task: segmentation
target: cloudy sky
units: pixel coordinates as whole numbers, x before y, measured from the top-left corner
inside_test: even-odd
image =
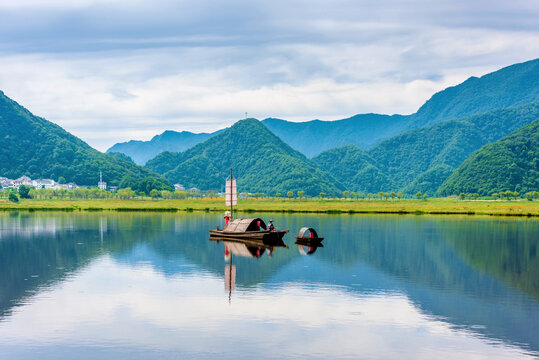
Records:
[[[60,125],[102,151],[117,142],[133,139],[147,140],[165,130],[213,131],[229,125],[248,114],[255,118],[277,117],[295,121],[316,119],[332,120],[368,112],[405,114],[414,112],[435,92],[459,83],[471,76],[479,76],[511,64],[539,57],[539,2],[532,0],[439,0],[402,1],[398,0],[312,0],[308,1],[168,0],[0,0],[0,90],[36,114]]]

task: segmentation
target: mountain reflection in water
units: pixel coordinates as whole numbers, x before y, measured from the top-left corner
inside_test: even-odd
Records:
[[[205,337],[195,337],[196,327],[185,333],[185,319],[159,326],[160,318],[155,312],[161,306],[172,319],[186,308],[201,330],[215,329],[215,341],[226,343],[234,333],[265,334],[268,343],[280,342],[282,351],[294,349],[292,342],[301,340],[300,328],[312,335],[338,333],[326,350],[318,347],[293,354],[302,357],[358,357],[358,348],[369,358],[413,357],[414,352],[436,349],[431,356],[466,357],[523,357],[537,355],[539,348],[539,262],[536,255],[539,242],[539,223],[532,219],[483,218],[471,217],[271,215],[280,228],[289,228],[292,233],[308,223],[327,238],[322,249],[295,244],[290,233],[283,241],[291,247],[256,247],[234,242],[226,245],[208,240],[208,230],[220,224],[220,214],[56,213],[4,213],[0,217],[0,338],[0,352],[25,358],[25,350],[37,346],[45,357],[63,357],[74,349],[87,349],[88,340],[70,336],[89,332],[92,324],[108,336],[102,340],[98,331],[90,349],[101,349],[105,358],[122,353],[127,357],[136,352],[142,357],[175,357]],[[165,344],[127,335],[116,329],[117,325],[101,320],[99,307],[89,319],[83,318],[83,310],[94,298],[99,293],[103,309],[114,306],[119,317],[131,329],[148,325],[165,340],[170,331],[187,336],[191,342],[183,345],[173,335],[174,342]],[[80,310],[58,315],[47,323],[35,323],[39,308],[54,313],[54,304],[75,297]],[[250,314],[253,306],[265,314],[266,318],[241,318],[241,322],[221,333],[219,318],[228,319],[240,310]],[[371,346],[351,340],[385,328],[383,339],[405,338]],[[231,348],[220,357],[276,357],[287,353],[236,352]],[[286,307],[296,302],[307,311],[315,311],[317,320],[298,319]],[[285,336],[268,331],[282,322],[290,324]],[[37,329],[29,341],[19,329],[35,328],[48,334],[41,337]],[[211,357],[216,354],[190,349],[186,356]],[[144,308],[144,303],[161,298],[166,302],[156,307]],[[421,330],[440,337],[426,345]],[[69,334],[53,326],[63,320],[69,323]],[[223,284],[232,301],[223,308]],[[221,314],[208,319],[208,307],[220,309]],[[459,348],[471,342],[479,344],[467,353]],[[183,302],[180,310],[164,299],[169,298]],[[150,318],[128,315],[137,309]],[[174,288],[190,290],[176,297]],[[257,307],[274,304],[280,307],[264,310]],[[150,283],[142,282],[146,276],[154,280]],[[69,302],[65,306],[78,308]],[[54,337],[55,331],[64,336]]]

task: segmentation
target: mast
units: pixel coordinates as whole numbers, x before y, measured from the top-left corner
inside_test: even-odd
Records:
[[[230,170],[230,199],[231,221],[233,218],[233,180],[232,167]]]

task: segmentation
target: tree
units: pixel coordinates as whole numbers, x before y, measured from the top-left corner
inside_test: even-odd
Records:
[[[511,196],[513,196],[513,192],[509,190],[506,190],[504,194],[507,199],[510,200]]]
[[[422,195],[421,191],[418,191],[415,195],[418,200],[421,199]]]
[[[24,185],[20,185],[18,191],[21,199],[26,199],[30,198],[29,194],[30,190],[30,187]]]
[[[62,176],[58,177],[58,183],[60,184],[64,184],[66,183],[66,179]]]
[[[283,195],[279,192],[274,195],[278,198],[279,198]]]
[[[464,193],[460,193],[459,196],[460,199],[463,200],[466,198],[466,194]]]
[[[383,198],[384,193],[383,192],[379,192],[378,194],[381,201]]]
[[[369,193],[367,195],[368,199],[371,199],[372,195],[373,194]]]
[[[343,192],[343,196],[346,200],[347,198],[350,194],[351,193],[347,190],[346,190]]]
[[[150,191],[150,195],[152,199],[156,199],[159,195],[159,191],[155,189],[153,189]]]
[[[305,191],[301,190],[297,192],[297,194],[300,200],[302,200],[303,194],[304,196]]]
[[[289,200],[293,195],[293,192],[292,191],[288,191],[287,194]]]
[[[493,193],[492,196],[494,200],[498,200],[496,199],[500,196],[499,195],[498,193]]]
[[[479,198],[479,194],[478,193],[474,193],[473,196],[474,200],[477,200]]]
[[[167,190],[162,190],[161,193],[161,197],[164,199],[172,199],[172,192]]]
[[[401,199],[403,195],[402,192],[397,192],[397,196],[399,200]]]
[[[423,200],[427,201],[426,200],[428,199],[428,195],[426,194],[423,195]]]
[[[396,195],[397,194],[393,191],[391,191],[390,196],[393,200],[394,199]]]
[[[319,193],[321,199],[325,199],[324,198],[326,194],[327,193],[321,192],[320,191],[320,195]]]
[[[527,192],[525,195],[527,200],[530,201],[534,200],[533,199],[533,192]]]
[[[519,192],[515,191],[514,191],[512,195],[513,195],[514,199],[516,200],[519,195]]]
[[[17,192],[11,191],[13,192],[10,192],[8,197],[9,201],[16,203],[19,202],[19,199],[16,193]]]

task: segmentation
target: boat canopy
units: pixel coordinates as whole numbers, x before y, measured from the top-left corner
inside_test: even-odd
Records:
[[[310,238],[307,236],[305,236],[306,232],[308,232],[313,235],[311,236],[314,238],[318,238],[318,235],[315,229],[308,227],[302,227],[299,232],[297,238]]]
[[[261,228],[265,230],[266,226],[265,222],[259,218],[252,218],[248,219],[236,219],[228,223],[227,228],[226,226],[225,231],[230,232],[236,232],[241,233],[249,231],[257,231]]]

